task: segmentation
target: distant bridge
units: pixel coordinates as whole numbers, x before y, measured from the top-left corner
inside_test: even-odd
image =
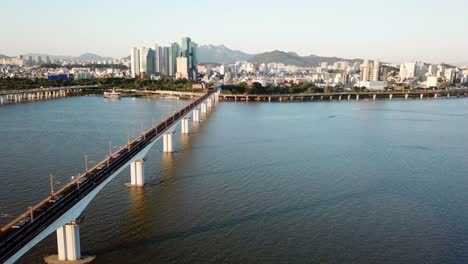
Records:
[[[0,229],[0,263],[13,263],[38,243],[55,231],[57,232],[58,256],[49,260],[55,263],[62,261],[81,261],[80,264],[92,259],[82,259],[80,247],[79,228],[81,214],[94,197],[114,178],[126,167],[130,165],[131,177],[131,186],[145,186],[144,164],[147,153],[157,140],[162,136],[164,143],[164,152],[173,152],[172,138],[174,133],[170,129],[180,122],[182,134],[189,134],[189,120],[188,115],[193,114],[193,122],[200,122],[200,110],[203,115],[219,101],[220,87],[210,89],[199,98],[178,111],[127,144],[116,152],[111,154],[95,166],[82,174],[60,190],[54,193]]]
[[[83,86],[69,86],[57,87],[41,88],[18,90],[4,90],[0,91],[0,104],[10,103],[14,103],[30,101],[34,101],[53,98],[64,97],[72,94],[78,92],[85,90],[102,88],[100,85],[85,85]]]
[[[439,98],[443,97],[447,98],[454,97],[468,97],[468,89],[451,89],[447,90],[420,90],[386,91],[380,91],[358,92],[353,91],[347,92],[313,93],[293,94],[283,94],[261,95],[247,94],[241,95],[231,94],[233,95],[222,94],[219,99],[226,101],[242,101],[247,102],[251,101],[262,102],[270,102],[275,101],[279,102],[296,101],[311,101],[354,100],[358,101],[364,99],[370,100],[385,99],[391,100],[397,98],[407,99],[414,98],[420,99],[431,98]]]

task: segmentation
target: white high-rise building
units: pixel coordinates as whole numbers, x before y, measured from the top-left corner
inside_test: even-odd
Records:
[[[135,47],[131,49],[131,71],[133,78],[137,77],[139,75],[140,71],[140,53],[138,48]]]
[[[375,60],[374,62],[373,69],[372,77],[372,81],[379,81],[380,71],[380,64],[379,60]]]
[[[189,71],[188,58],[184,56],[179,56],[177,59],[177,69],[176,78],[179,79],[189,79]]]
[[[140,54],[140,58],[139,60],[140,64],[139,69],[140,69],[140,73],[143,73],[148,74],[148,66],[149,66],[148,62],[148,58],[150,51],[150,49],[145,47],[141,47],[139,50]]]
[[[454,83],[455,79],[455,70],[454,68],[450,68],[445,71],[445,78],[447,83],[452,84]]]

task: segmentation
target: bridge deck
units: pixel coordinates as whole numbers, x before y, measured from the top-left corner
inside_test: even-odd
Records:
[[[207,93],[145,132],[114,153],[58,191],[53,196],[49,196],[33,208],[34,221],[29,220],[30,210],[24,213],[8,224],[0,229],[0,263],[2,263],[18,251],[29,241],[43,231],[46,227],[50,225],[71,208],[84,197],[98,186],[120,168],[127,163],[141,151],[165,132],[173,125],[195,108],[208,97],[214,93],[218,89],[210,89]]]

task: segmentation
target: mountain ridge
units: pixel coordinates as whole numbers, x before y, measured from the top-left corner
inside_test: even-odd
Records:
[[[321,62],[334,63],[339,61],[358,62],[362,62],[362,59],[348,59],[336,57],[332,57],[320,56],[313,54],[306,56],[301,56],[294,52],[286,52],[278,50],[274,50],[274,51],[259,53],[249,59],[249,62],[256,63],[282,63],[288,65],[302,66],[304,67],[319,66]]]

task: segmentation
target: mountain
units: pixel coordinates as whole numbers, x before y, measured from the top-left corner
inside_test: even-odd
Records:
[[[0,55],[0,59],[7,58],[11,58],[11,57],[1,54]]]
[[[262,53],[256,55],[248,59],[250,62],[263,63],[283,63],[287,65],[306,66],[318,66],[321,62],[325,62],[332,63],[340,61],[361,62],[363,61],[359,59],[347,59],[335,57],[325,57],[314,55],[304,56],[300,56],[296,53],[292,52],[287,52],[276,50],[275,51]]]
[[[200,45],[197,51],[198,59],[200,63],[215,63],[224,64],[233,63],[239,60],[247,60],[253,56],[252,54],[245,53],[241,51],[237,50],[232,50],[223,45]]]
[[[90,53],[85,53],[75,58],[76,60],[89,61],[104,61],[113,60],[113,58],[109,57],[104,57],[96,54]]]

